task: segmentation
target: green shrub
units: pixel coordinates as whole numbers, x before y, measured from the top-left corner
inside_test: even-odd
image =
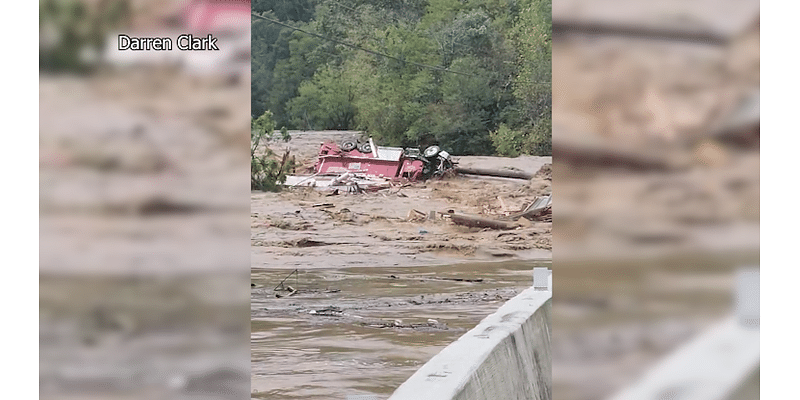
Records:
[[[131,19],[131,6],[128,0],[103,1],[93,5],[78,0],[40,0],[39,30],[40,34],[40,69],[54,71],[86,72],[92,68],[97,60],[96,56],[102,51],[108,35],[126,24]]]
[[[273,140],[275,124],[273,120],[273,115],[269,110],[264,112],[260,117],[251,120],[251,190],[274,191],[278,191],[281,184],[286,180],[286,173],[294,167],[288,156],[288,151],[278,160],[277,156],[270,148],[266,146],[266,142]],[[287,141],[291,139],[285,127],[281,129],[281,136],[282,140]]]
[[[491,132],[491,138],[496,148],[499,155],[506,156],[515,157],[522,154],[531,155],[547,156],[552,154],[551,131],[551,119],[542,119],[534,126],[527,129],[511,129],[505,124],[501,124],[497,131]]]

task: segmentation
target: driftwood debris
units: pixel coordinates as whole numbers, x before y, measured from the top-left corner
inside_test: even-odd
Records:
[[[488,228],[506,230],[514,229],[518,226],[516,223],[507,221],[501,221],[493,219],[458,213],[450,213],[450,218],[455,224],[467,226],[471,227]]]
[[[505,170],[484,169],[476,168],[466,168],[460,167],[455,169],[457,173],[464,174],[510,178],[528,180],[532,179],[534,176],[534,174],[527,173],[523,171]]]
[[[297,282],[298,279],[299,281],[299,269],[295,269],[287,275],[273,290],[273,291],[277,291],[279,287],[283,290],[287,290],[284,286],[284,282],[293,275],[295,276]],[[289,287],[290,291],[292,292],[296,292],[296,290],[290,286]]]
[[[338,317],[343,315],[343,310],[339,307],[332,305],[321,309],[309,311],[309,314],[320,316],[329,316]]]
[[[497,198],[501,206],[501,210],[504,212],[508,212],[508,208],[501,196],[497,196]]]
[[[530,221],[535,220],[549,220],[552,213],[552,195],[547,195],[536,199],[521,210],[504,217],[496,219],[479,216],[457,213],[452,210],[448,210],[448,214],[453,223],[464,226],[507,230],[514,229],[521,226],[530,226]],[[524,218],[524,222],[517,222]]]
[[[286,181],[285,184],[291,187],[295,187],[300,185],[313,179],[317,176],[318,176],[318,173],[313,173],[315,174],[302,178],[303,177],[298,177],[288,176]],[[297,179],[291,179],[295,182],[291,184],[289,182],[290,178],[299,178]]]
[[[529,205],[519,212],[510,215],[510,219],[516,220],[522,217],[531,220],[549,213],[551,213],[552,207],[552,194],[547,196],[541,197],[530,203]]]
[[[427,215],[423,212],[415,209],[410,209],[406,218],[407,221],[424,221],[427,217]]]
[[[466,282],[473,283],[480,283],[485,280],[482,278],[466,278],[450,277],[428,276],[418,276],[414,275],[412,276],[404,276],[403,279],[409,279],[423,281],[432,281],[430,280],[445,281]],[[389,275],[389,279],[402,279],[395,275]]]
[[[711,131],[709,135],[700,135],[693,144],[697,145],[699,141],[703,140],[705,136],[709,136],[721,142],[741,147],[757,148],[760,144],[760,90],[750,94],[745,98],[730,112],[721,119]]]
[[[471,278],[459,278],[439,277],[433,277],[428,279],[433,280],[449,281],[460,282],[480,283],[484,281],[483,278],[469,279]]]
[[[653,142],[636,144],[626,143],[619,139],[591,138],[589,134],[576,137],[569,133],[561,135],[553,134],[553,154],[557,157],[559,162],[568,164],[579,168],[592,167],[608,168],[619,167],[634,171],[646,171],[650,170],[667,171],[681,169],[688,165],[687,160],[676,145],[663,142],[657,144]]]

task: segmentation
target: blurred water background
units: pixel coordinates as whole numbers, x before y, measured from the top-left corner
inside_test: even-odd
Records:
[[[553,3],[553,97],[554,221],[553,392],[556,399],[604,399],[640,384],[650,370],[691,341],[705,336],[717,323],[735,314],[737,273],[743,267],[760,268],[760,2],[743,0],[665,1],[660,2],[563,0]],[[683,382],[679,389],[666,387],[652,398],[707,399],[690,388],[698,382]],[[758,363],[747,372],[758,394]],[[732,363],[711,371],[719,376],[734,373]],[[662,372],[663,381],[682,378]],[[746,342],[758,348],[758,335]],[[698,355],[695,363],[713,362]]]
[[[119,0],[102,1],[42,0],[39,4],[39,261],[39,393],[41,399],[240,399],[249,397],[249,209],[248,154],[250,82],[249,48],[250,2]],[[183,32],[203,37],[214,33],[220,51],[119,51],[116,47],[119,32],[138,37],[176,37]]]

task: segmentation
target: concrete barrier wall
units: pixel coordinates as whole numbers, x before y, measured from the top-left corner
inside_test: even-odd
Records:
[[[736,313],[708,331],[692,340],[664,358],[653,367],[637,382],[610,398],[610,400],[658,400],[668,398],[692,400],[733,400],[758,399],[760,391],[760,275],[758,270],[744,269],[737,275]]]
[[[742,326],[736,317],[731,317],[666,357],[653,367],[637,382],[609,399],[612,400],[661,400],[669,397],[691,400],[725,400],[758,399],[760,360],[760,334],[757,328]]]
[[[740,386],[733,390],[731,394],[725,400],[751,400],[760,398],[760,362],[758,367],[752,371]]]
[[[496,399],[511,400],[551,400],[551,365],[550,342],[551,331],[550,322],[552,287],[549,271],[545,271],[545,285],[534,285],[507,302],[478,325],[431,359],[395,391],[389,400],[492,400]],[[536,271],[540,276],[543,271]]]

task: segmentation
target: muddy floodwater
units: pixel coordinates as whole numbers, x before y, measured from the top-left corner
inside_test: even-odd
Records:
[[[533,266],[553,267],[550,261],[473,263],[444,266],[379,268],[309,269],[292,274],[293,269],[257,269],[252,272],[251,304],[252,399],[344,399],[357,395],[371,395],[383,400],[434,355],[532,283]],[[685,256],[657,259],[583,263],[559,263],[553,274],[554,283],[552,352],[554,399],[604,399],[637,378],[662,357],[703,332],[731,312],[735,270],[744,263],[757,261],[757,253],[750,256]]]
[[[291,275],[278,290],[273,290],[293,269],[253,270],[251,303],[252,397],[259,399],[346,399],[348,395],[375,395],[379,398],[386,398],[432,356],[462,335],[505,302],[532,284],[532,268],[536,266],[550,267],[550,261],[530,261],[427,267],[362,268],[298,270],[298,274]]]
[[[739,268],[758,265],[758,252],[732,254],[693,254],[679,253],[659,258],[620,258],[616,260],[556,262],[553,274],[554,287],[552,317],[553,396],[557,400],[604,400],[640,379],[644,374],[666,356],[700,335],[733,312],[735,277]]]

